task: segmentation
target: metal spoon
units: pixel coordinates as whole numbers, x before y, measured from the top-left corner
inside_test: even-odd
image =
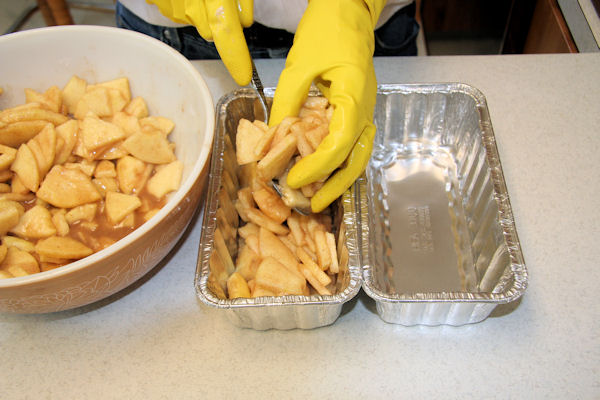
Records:
[[[310,215],[312,211],[310,207],[310,201],[298,190],[290,188],[286,185],[281,185],[273,180],[269,184],[284,201],[287,205],[293,208],[297,212],[303,215]],[[257,93],[259,101],[263,110],[264,122],[268,124],[269,118],[269,111],[266,97],[264,93],[264,88],[259,76],[253,60],[251,60],[252,72],[251,84]],[[283,176],[287,178],[287,170]]]
[[[264,88],[257,71],[257,69],[253,60],[251,60],[252,70],[251,84],[255,91],[257,92],[260,104],[263,109],[264,122],[268,124],[269,117],[269,113],[267,101],[266,97],[264,93]]]

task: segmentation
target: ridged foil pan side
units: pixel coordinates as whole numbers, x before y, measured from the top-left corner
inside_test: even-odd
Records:
[[[349,254],[348,272],[344,278],[340,280],[342,289],[336,294],[329,296],[314,295],[310,296],[292,296],[227,299],[220,299],[211,291],[209,283],[210,266],[209,262],[213,249],[214,237],[217,226],[218,193],[222,184],[222,176],[224,167],[225,135],[229,135],[235,144],[235,131],[240,117],[252,120],[256,118],[263,119],[254,90],[242,88],[223,96],[217,104],[216,130],[213,147],[207,199],[205,204],[203,222],[195,280],[195,287],[198,297],[204,304],[224,310],[227,317],[236,326],[258,330],[277,329],[310,329],[332,324],[340,315],[343,304],[353,298],[359,291],[362,283],[356,217],[354,199],[348,190],[338,204],[339,215],[338,222],[344,226],[347,246]],[[265,88],[265,95],[272,98],[274,88]]]
[[[484,96],[476,88],[463,84],[435,84],[431,85],[384,85],[379,88],[375,117],[377,132],[372,159],[364,177],[351,188],[359,209],[360,238],[363,267],[363,290],[376,301],[378,314],[384,321],[406,325],[459,325],[478,322],[486,318],[498,304],[514,301],[525,292],[528,278]]]

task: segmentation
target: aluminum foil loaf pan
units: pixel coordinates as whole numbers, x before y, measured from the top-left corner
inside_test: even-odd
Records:
[[[217,119],[207,201],[205,207],[195,284],[199,299],[207,305],[223,309],[229,320],[238,326],[261,330],[270,329],[314,328],[331,324],[339,317],[344,303],[356,296],[361,287],[376,303],[378,315],[386,322],[408,325],[459,325],[478,322],[486,318],[497,305],[517,300],[527,288],[527,273],[516,231],[485,99],[478,90],[463,84],[435,84],[431,85],[383,85],[379,87],[375,115],[377,130],[372,157],[365,173],[334,205],[335,219],[334,229],[348,251],[348,263],[342,279],[338,279],[336,293],[332,295],[291,296],[230,299],[219,298],[211,281],[211,256],[215,250],[215,241],[222,241],[222,233],[235,228],[227,225],[222,215],[229,201],[223,194],[236,185],[229,172],[236,167],[233,146],[239,119],[262,119],[262,110],[252,89],[240,89],[222,97],[217,106]],[[266,89],[267,96],[272,96],[274,89]]]
[[[478,322],[486,318],[498,304],[514,301],[522,295],[527,285],[527,273],[514,221],[485,98],[476,88],[463,84],[437,84],[433,85],[386,85],[379,88],[375,117],[377,129],[373,153],[365,174],[352,188],[360,213],[359,221],[364,291],[376,301],[378,315],[385,321],[406,325],[459,325]]]
[[[273,329],[291,329],[295,328],[310,329],[332,324],[339,316],[344,303],[351,299],[359,292],[362,280],[358,241],[356,213],[353,207],[353,197],[349,191],[332,207],[334,215],[334,232],[337,238],[341,235],[341,241],[347,250],[347,263],[340,266],[340,272],[337,276],[335,293],[331,295],[290,295],[286,296],[226,299],[218,296],[218,288],[211,279],[211,257],[219,243],[229,242],[229,254],[235,263],[236,245],[228,232],[233,232],[236,226],[223,215],[232,215],[231,204],[239,184],[236,178],[237,165],[234,146],[239,119],[245,118],[251,121],[255,119],[263,120],[263,113],[254,91],[245,87],[222,97],[217,105],[217,115],[207,198],[204,210],[203,224],[195,280],[195,287],[199,299],[207,305],[223,309],[229,320],[237,326],[259,330]],[[267,88],[264,93],[272,99],[273,89]],[[344,206],[345,202],[351,206]]]

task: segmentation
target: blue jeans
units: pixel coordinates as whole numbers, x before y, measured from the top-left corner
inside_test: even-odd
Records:
[[[187,59],[220,59],[219,55],[213,43],[205,40],[200,36],[195,28],[190,26],[177,28],[167,27],[149,24],[134,14],[117,1],[116,8],[116,25],[121,28],[137,31],[153,37],[169,45],[184,55]],[[375,49],[374,56],[400,56],[417,54],[416,39],[419,27],[414,18],[415,7],[413,3],[397,12],[381,27],[375,31]],[[270,28],[255,22],[251,27],[243,29],[249,50],[253,58],[286,58],[293,41],[294,35],[284,30]]]
[[[417,56],[417,50],[416,39],[420,28],[414,17],[415,17],[416,8],[415,1],[409,5],[401,9],[397,12],[382,26],[375,31],[375,47],[374,56]]]

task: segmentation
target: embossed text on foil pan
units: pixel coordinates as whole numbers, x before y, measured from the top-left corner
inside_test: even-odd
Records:
[[[485,98],[476,88],[458,83],[425,85],[383,85],[379,87],[375,117],[377,131],[373,153],[364,178],[356,182],[352,190],[359,208],[361,254],[363,265],[363,288],[376,302],[378,314],[384,321],[406,325],[460,325],[483,321],[498,304],[514,301],[526,290],[528,277],[514,221]]]

